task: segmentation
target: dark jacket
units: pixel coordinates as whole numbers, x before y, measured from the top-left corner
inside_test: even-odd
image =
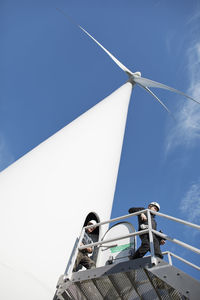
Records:
[[[138,224],[139,226],[138,231],[144,230],[144,228],[141,228],[141,224],[148,225],[148,219],[147,221],[143,221],[141,218],[141,215],[138,215]],[[151,215],[152,229],[157,230],[157,223],[155,219],[156,216],[153,214],[149,214]],[[143,207],[133,207],[128,210],[129,213],[133,213],[144,210],[146,209]],[[158,235],[157,238],[159,241],[160,242],[162,240],[166,240],[160,237]],[[147,216],[147,215],[146,211],[144,214]],[[162,233],[161,229],[160,232]]]
[[[143,230],[144,228],[142,230],[141,225],[143,225],[141,224],[148,225],[148,220],[144,221],[141,219],[141,215],[138,215],[138,224],[139,226],[138,231]],[[144,210],[146,209],[143,207],[132,207],[134,208],[130,208],[128,212],[131,213],[133,213]],[[157,224],[155,220],[155,215],[153,214],[151,214],[152,229],[157,230]],[[146,211],[144,214],[147,216],[147,215]]]

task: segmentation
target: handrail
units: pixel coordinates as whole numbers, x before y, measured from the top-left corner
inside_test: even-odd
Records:
[[[164,239],[166,239],[185,248],[190,250],[198,254],[200,254],[200,249],[197,248],[185,243],[178,240],[174,238],[172,238],[168,236],[165,234],[164,234],[152,229],[152,232],[157,235],[163,238]]]
[[[181,219],[177,218],[161,213],[153,211],[151,211],[152,214],[160,216],[171,220],[174,221],[178,222],[182,224],[187,225],[196,229],[200,230],[200,225],[195,224]]]
[[[85,226],[85,229],[89,228],[96,227],[106,224],[112,223],[113,222],[122,220],[128,218],[139,215],[142,213],[147,212],[149,210],[151,213],[152,214],[160,216],[168,219],[174,221],[178,222],[182,224],[187,225],[196,229],[200,230],[200,225],[195,224],[181,219],[180,218],[176,218],[165,214],[153,211],[148,209],[143,209],[145,210],[141,210],[141,211],[129,214],[119,217],[115,218],[92,225]]]
[[[181,257],[169,251],[166,251],[161,254],[165,255],[166,255],[166,254],[170,256],[172,256],[183,262],[192,267],[198,270],[199,271],[200,271],[200,267],[199,267],[196,265],[192,263],[185,259],[184,259]],[[172,266],[172,260],[170,263],[170,260],[169,262]]]
[[[164,239],[166,239],[172,242],[190,250],[200,255],[200,249],[196,248],[174,238],[168,236],[153,229],[151,225],[151,219],[150,215],[152,214],[160,216],[168,219],[194,228],[200,230],[200,225],[194,224],[193,223],[164,214],[153,211],[148,209],[145,209],[140,211],[119,217],[111,219],[106,221],[100,222],[96,224],[83,227],[80,235],[79,242],[73,257],[72,264],[70,271],[71,274],[72,270],[76,257],[77,253],[78,255],[78,250],[81,250],[90,247],[100,246],[107,243],[116,241],[130,237],[140,235],[147,233],[149,234],[150,247],[151,259],[153,265],[157,263],[154,252],[153,239],[153,234],[157,235]],[[146,212],[147,213],[148,223],[148,229],[143,230],[122,236],[117,237],[112,239],[108,239],[103,241],[96,242],[86,245],[80,246],[83,236],[84,232],[87,228],[97,227],[114,222],[119,221],[135,216],[139,215]],[[169,263],[172,264],[171,255],[179,259],[200,271],[200,267],[197,266],[178,256],[168,251],[162,254],[168,254]]]
[[[79,247],[79,250],[81,250],[85,249],[89,247],[93,247],[104,244],[111,242],[116,241],[127,238],[128,237],[132,237],[137,235],[141,235],[147,233],[148,233],[149,229],[145,229],[145,230],[140,231],[121,236],[111,239],[109,239],[97,242],[92,243],[85,245]]]
[[[99,227],[99,226],[115,222],[116,221],[120,221],[124,219],[131,218],[129,217],[140,215],[140,214],[145,212],[149,209],[145,209],[143,210],[142,210],[138,212],[129,214],[119,217],[115,218],[105,221],[97,223],[94,225],[89,225],[84,227],[85,229],[95,227]]]

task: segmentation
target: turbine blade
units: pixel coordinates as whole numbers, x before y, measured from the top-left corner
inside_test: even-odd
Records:
[[[133,81],[137,83],[142,85],[144,87],[153,87],[158,88],[165,89],[170,91],[181,95],[199,104],[200,104],[200,102],[199,102],[186,94],[178,90],[168,86],[161,83],[155,82],[157,81],[152,81],[152,80],[141,77],[138,77],[134,76]]]
[[[152,95],[164,108],[168,113],[172,115],[171,111],[170,111],[164,103],[152,92],[149,88],[138,83],[138,85],[144,89]]]
[[[122,70],[128,74],[128,76],[130,76],[134,73],[131,71],[126,67],[113,55],[104,47],[91,35],[82,27],[78,24],[73,21],[68,15],[61,10],[62,9],[57,8],[58,11],[60,12],[69,20],[74,24],[77,26],[87,35],[99,46],[105,51],[103,52],[106,52],[109,57],[110,55],[110,57]]]
[[[81,30],[86,34],[95,42],[104,50],[117,65],[125,72],[130,76],[133,74],[130,70],[126,67],[113,55],[104,47],[91,35],[82,27],[79,25],[78,25]]]

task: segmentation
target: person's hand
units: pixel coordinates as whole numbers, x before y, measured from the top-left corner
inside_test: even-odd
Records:
[[[87,248],[86,249],[88,253],[92,253],[93,251],[91,247]]]
[[[165,240],[163,238],[160,242],[161,245],[164,245],[165,244]]]
[[[147,217],[146,216],[144,213],[141,213],[140,218],[141,216],[142,221],[147,221]]]

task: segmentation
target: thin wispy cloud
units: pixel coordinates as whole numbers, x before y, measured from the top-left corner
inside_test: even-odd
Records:
[[[172,150],[178,146],[182,146],[191,147],[200,141],[200,105],[196,104],[191,101],[181,102],[177,108],[176,115],[176,123],[172,125],[169,131],[167,138],[166,148],[166,152]],[[199,35],[200,25],[200,16],[199,9],[196,9],[196,11],[186,22],[186,26],[190,28],[190,36],[184,38],[184,44],[190,45],[186,54],[187,60],[187,69],[189,85],[187,89],[187,94],[196,99],[200,102],[200,39]]]
[[[3,134],[0,133],[0,171],[1,171],[9,165],[15,161],[13,160],[15,160],[13,155],[10,151],[5,139],[3,135]]]
[[[187,24],[190,24],[194,22],[195,20],[195,22],[199,20],[200,18],[200,12],[199,8],[200,10],[200,6],[198,3],[197,6],[195,13],[188,19]]]
[[[200,224],[199,223],[200,217],[200,177],[196,182],[192,184],[181,201],[180,204],[180,209],[181,213],[191,222]]]
[[[183,145],[188,147],[195,146],[196,142],[200,141],[200,105],[196,104],[191,101],[187,101],[177,107],[176,120],[176,124],[169,130],[169,134],[167,138],[167,152],[178,146]],[[190,85],[187,92],[190,95],[195,99],[200,100],[200,40],[188,50],[188,72],[190,81]]]

